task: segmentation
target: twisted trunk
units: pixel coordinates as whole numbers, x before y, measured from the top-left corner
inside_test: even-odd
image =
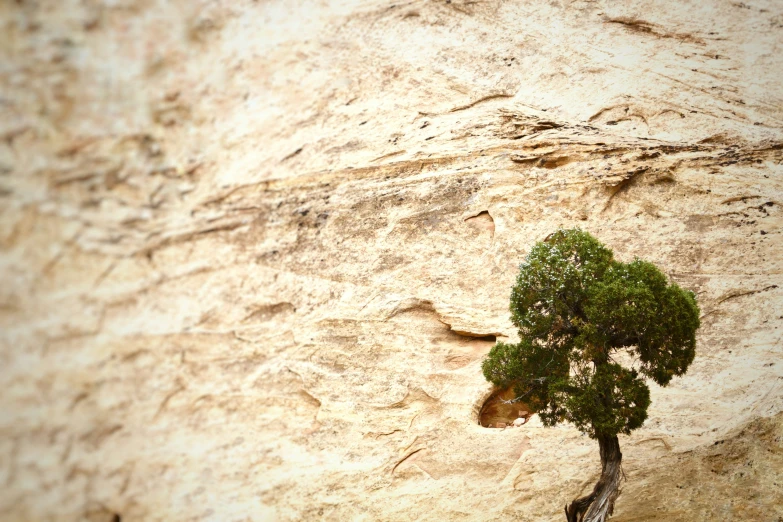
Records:
[[[602,466],[602,473],[592,492],[588,495],[574,500],[565,509],[566,517],[568,522],[605,522],[608,516],[612,515],[615,501],[620,493],[619,486],[621,475],[621,463],[622,455],[620,451],[619,442],[616,435],[598,435],[598,439]]]

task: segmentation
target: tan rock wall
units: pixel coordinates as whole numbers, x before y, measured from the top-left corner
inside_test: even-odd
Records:
[[[479,427],[477,413],[490,390],[479,369],[491,337],[515,338],[507,313],[509,288],[529,247],[559,227],[582,226],[610,246],[622,260],[640,256],[661,266],[673,280],[697,292],[703,315],[696,360],[688,374],[664,389],[653,386],[649,421],[622,443],[627,481],[613,520],[774,520],[783,515],[781,445],[783,394],[781,268],[783,61],[779,52],[783,13],[777,2],[452,2],[84,1],[0,3],[0,275],[0,484],[0,520],[266,520],[561,520],[562,505],[589,485],[598,472],[597,446],[570,426],[544,429],[536,419],[513,431]]]

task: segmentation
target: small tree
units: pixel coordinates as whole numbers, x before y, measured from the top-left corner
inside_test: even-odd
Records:
[[[544,241],[536,243],[522,265],[511,295],[511,319],[519,331],[520,343],[497,343],[482,364],[483,375],[497,387],[514,387],[516,400],[524,400],[538,413],[545,427],[567,420],[599,443],[602,473],[590,495],[573,500],[565,509],[568,522],[604,522],[612,513],[619,491],[621,455],[617,434],[628,433],[644,424],[651,394],[643,378],[648,377],[662,386],[686,372],[695,355],[695,333],[699,326],[699,310],[693,293],[668,282],[663,273],[653,264],[637,259],[629,263],[615,262],[612,252],[589,234],[578,229],[558,231]],[[615,358],[624,352],[633,363],[630,368],[623,367]]]

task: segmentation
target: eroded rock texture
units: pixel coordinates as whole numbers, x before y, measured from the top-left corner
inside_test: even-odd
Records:
[[[20,520],[562,520],[563,504],[591,486],[599,471],[597,445],[568,425],[545,430],[535,418],[519,429],[481,428],[476,417],[490,392],[479,365],[494,339],[514,338],[507,311],[509,289],[528,247],[560,227],[583,226],[628,260],[638,255],[659,265],[678,283],[697,292],[703,315],[696,360],[687,376],[654,391],[646,426],[622,440],[626,481],[613,521],[776,520],[783,515],[783,300],[781,222],[783,159],[783,6],[778,2],[502,1],[261,1],[66,0],[2,2],[0,41],[0,368],[0,519]]]

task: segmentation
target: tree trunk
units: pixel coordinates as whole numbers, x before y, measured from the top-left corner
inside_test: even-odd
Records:
[[[608,516],[612,515],[615,501],[620,493],[619,486],[621,475],[621,463],[622,455],[620,451],[619,442],[616,435],[598,435],[598,439],[602,466],[602,473],[592,492],[588,495],[574,500],[565,509],[566,517],[568,522],[605,522]]]

